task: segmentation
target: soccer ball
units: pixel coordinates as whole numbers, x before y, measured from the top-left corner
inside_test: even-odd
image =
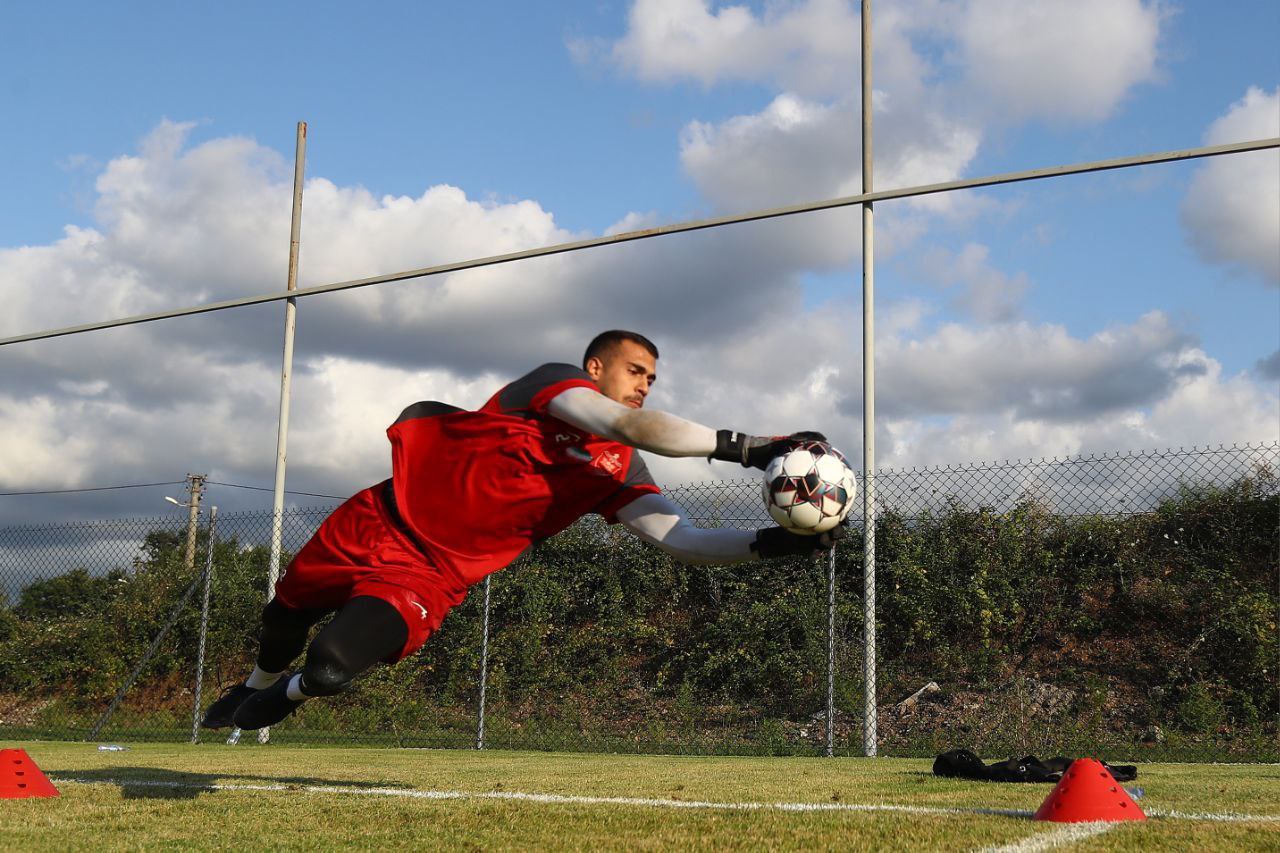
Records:
[[[765,470],[762,490],[765,506],[769,514],[778,524],[794,533],[806,535],[816,535],[831,529],[844,520],[852,508],[856,492],[856,478],[842,454],[824,441],[804,441],[793,449],[772,459]]]

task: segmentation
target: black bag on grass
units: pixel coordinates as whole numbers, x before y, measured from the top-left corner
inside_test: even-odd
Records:
[[[933,774],[941,777],[1003,782],[1058,782],[1075,759],[1062,757],[1055,757],[1042,762],[1034,756],[1027,756],[1020,759],[1013,758],[986,766],[977,755],[966,749],[955,749],[937,756],[933,766]],[[1104,766],[1118,782],[1133,781],[1137,776],[1137,767],[1132,765],[1110,765],[1103,762]]]

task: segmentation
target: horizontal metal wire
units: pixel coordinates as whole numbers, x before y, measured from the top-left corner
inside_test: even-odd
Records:
[[[6,492],[0,492],[0,497],[81,493],[153,487],[171,485],[181,485],[185,481],[167,481],[155,483],[116,485],[110,486],[77,488],[73,489],[37,490]]]
[[[0,346],[180,317],[438,275],[662,236],[882,201],[1056,177],[1278,148],[1280,141],[1278,137],[1223,145],[1209,146],[1013,172],[983,177],[867,193],[668,225],[400,272],[286,291],[281,291],[85,324],[1,338]]]

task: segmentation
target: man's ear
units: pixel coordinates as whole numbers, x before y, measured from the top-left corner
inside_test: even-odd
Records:
[[[584,370],[594,379],[598,379],[602,373],[603,369],[603,362],[598,356],[593,356],[585,361]]]

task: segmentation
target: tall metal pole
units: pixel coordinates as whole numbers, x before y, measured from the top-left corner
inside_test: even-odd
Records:
[[[875,756],[877,751],[875,581],[875,530],[876,520],[875,497],[874,282],[874,252],[873,203],[867,202],[862,205],[863,339],[864,432],[863,447],[864,589],[864,755]],[[861,22],[862,42],[861,52],[862,86],[861,107],[862,129],[862,182],[864,195],[873,191],[872,101],[872,59],[871,0],[862,0]]]
[[[196,666],[196,675],[191,743],[198,744],[203,681],[211,590],[214,545],[216,536],[216,525],[217,509],[216,505],[211,507],[209,524],[201,615]]]
[[[832,757],[834,753],[835,706],[834,702],[835,678],[835,614],[836,610],[835,587],[835,547],[828,552],[828,597],[827,620],[827,693],[826,716],[826,757]]]
[[[291,379],[296,320],[296,298],[290,297],[286,301],[279,416],[273,502],[272,531],[267,592],[268,602],[274,597],[274,587],[278,578],[282,547],[282,518],[284,498]],[[300,235],[307,122],[297,122],[291,227],[287,280],[287,290],[291,292],[297,290],[297,274],[300,246]],[[258,741],[263,744],[269,740],[269,728],[261,728],[258,733]]]
[[[484,585],[483,616],[482,638],[477,723],[476,749],[484,749],[485,713],[487,677],[487,668],[490,610],[490,577],[486,577]]]

